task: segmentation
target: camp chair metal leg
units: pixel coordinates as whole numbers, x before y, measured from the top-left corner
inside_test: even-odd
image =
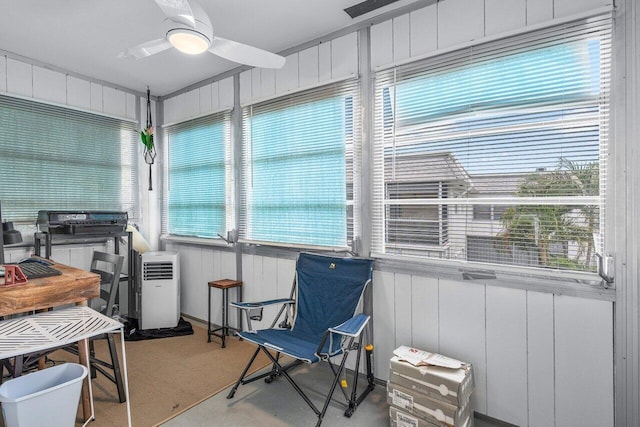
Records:
[[[366,360],[367,378],[368,383],[366,389],[357,397],[357,389],[362,348],[362,336],[357,345],[357,355],[355,367],[354,379],[351,397],[348,401],[348,408],[343,415],[346,417],[351,417],[357,408],[371,391],[374,389],[375,385],[371,365],[371,354],[373,349],[372,345],[365,346],[365,349],[367,356]]]
[[[316,414],[316,415],[320,416],[320,412],[307,396],[297,384],[290,376],[286,370],[282,368],[282,367],[273,355],[267,351],[264,347],[260,346],[271,360],[274,364],[278,366],[279,371],[287,380],[291,385],[305,401]]]
[[[372,367],[372,361],[371,359],[373,351],[373,346],[374,345],[370,344],[365,347],[366,356],[367,380],[367,388],[363,392],[357,399],[357,404],[358,406],[375,387],[375,381],[373,372]]]
[[[241,374],[238,380],[231,390],[227,396],[227,400],[233,398],[237,389],[241,383],[243,383],[244,378],[255,360],[260,350],[260,347],[257,347],[253,355]]]
[[[325,401],[322,411],[318,415],[319,418],[316,427],[319,427],[327,410],[332,397],[336,387],[340,379],[340,376],[344,369],[348,356],[350,348],[353,342],[353,338],[352,337],[343,354],[343,356],[339,367],[335,373],[334,379],[331,387]],[[357,370],[355,374],[357,378]]]

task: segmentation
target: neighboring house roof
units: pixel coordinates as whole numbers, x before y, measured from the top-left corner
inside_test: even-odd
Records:
[[[396,152],[394,156],[385,156],[385,181],[397,183],[423,182],[444,182],[458,187],[459,191],[465,193],[467,197],[513,196],[520,186],[531,173],[478,174],[471,176],[451,152],[415,152]]]
[[[473,178],[474,188],[469,197],[480,197],[490,195],[496,195],[511,196],[515,194],[518,188],[529,174],[523,173],[518,174],[498,174],[474,175]]]
[[[474,187],[472,181],[467,172],[454,155],[449,152],[439,152],[433,153],[416,152],[412,153],[396,153],[395,156],[387,156],[385,160],[385,182],[439,182],[456,183],[464,186],[467,191]]]

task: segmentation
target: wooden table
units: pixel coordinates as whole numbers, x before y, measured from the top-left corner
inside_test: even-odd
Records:
[[[26,284],[7,286],[0,286],[0,316],[5,316],[32,311],[42,310],[63,305],[72,304],[86,306],[89,300],[100,296],[100,275],[88,271],[61,264],[53,263],[52,267],[62,272],[62,275],[28,280]],[[91,417],[91,405],[87,377],[83,384],[82,393],[83,413],[85,421]],[[84,341],[78,344],[79,354],[79,362],[86,367],[88,358]]]

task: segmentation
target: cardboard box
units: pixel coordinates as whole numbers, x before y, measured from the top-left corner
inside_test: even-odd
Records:
[[[421,393],[435,399],[442,400],[454,406],[463,406],[468,400],[473,390],[474,386],[472,366],[466,363],[460,362],[461,368],[455,369],[429,365],[415,366],[394,355],[390,361],[390,371],[389,382],[393,382],[416,392]]]
[[[390,426],[395,427],[439,427],[439,424],[434,424],[428,421],[407,413],[391,405],[390,410]],[[473,427],[474,423],[473,417],[471,414],[460,427]]]
[[[394,383],[387,382],[387,402],[402,411],[422,419],[437,426],[462,426],[471,413],[468,401],[461,407],[455,406],[440,400],[433,399],[427,395],[413,391]]]

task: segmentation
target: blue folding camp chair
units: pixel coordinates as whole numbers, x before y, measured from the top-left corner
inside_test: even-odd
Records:
[[[346,402],[345,416],[350,417],[358,406],[374,387],[374,379],[371,363],[373,345],[365,346],[367,384],[365,389],[357,396],[359,366],[363,347],[363,331],[369,320],[369,315],[356,313],[372,277],[372,260],[360,258],[344,258],[305,253],[301,253],[298,258],[293,288],[289,299],[278,299],[255,303],[232,303],[231,305],[244,310],[249,330],[237,334],[244,340],[255,343],[258,347],[226,398],[231,399],[239,386],[264,378],[268,384],[282,374],[318,416],[317,427],[321,424],[333,394],[343,372],[349,352],[354,350],[357,354],[350,396],[341,386]],[[313,364],[322,361],[327,361],[334,377],[323,407],[319,410],[290,376],[288,371],[303,362]],[[269,329],[252,330],[251,320],[261,320],[263,307],[271,304],[283,304]],[[273,363],[271,371],[245,378],[256,357],[261,350]],[[284,366],[280,363],[282,355],[287,355],[295,359]],[[338,364],[333,364],[332,357],[343,355]]]

